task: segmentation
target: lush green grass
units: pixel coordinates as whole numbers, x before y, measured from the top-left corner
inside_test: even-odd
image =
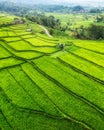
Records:
[[[3,58],[5,58],[11,56],[10,53],[9,53],[4,49],[1,47],[0,48],[0,59]]]
[[[0,17],[0,24],[8,23],[13,21],[15,17],[10,15],[6,16],[5,14],[3,17]]]
[[[0,37],[8,36],[8,33],[5,31],[0,31]]]
[[[73,52],[73,54],[75,54],[82,57],[86,58],[88,60],[92,61],[92,62],[97,64],[103,67],[104,67],[104,56],[101,54],[90,51],[82,48],[83,49],[79,49]]]
[[[20,130],[104,130],[104,41],[79,40],[66,37],[54,38],[55,37],[50,38],[44,34],[41,33],[42,29],[38,25],[28,21],[30,27],[25,24],[19,24],[7,27],[0,28],[0,100],[0,129],[7,130],[17,129]],[[73,28],[82,25],[88,26],[93,20],[95,16],[89,15],[87,21],[82,14],[65,14],[64,16],[61,14],[55,14],[56,17],[62,19],[63,26],[69,21],[73,23],[71,26]],[[0,15],[1,22],[4,18],[9,20],[13,20],[14,16],[5,16]],[[66,45],[62,51],[58,45],[60,43],[65,43]],[[34,31],[34,34],[27,32],[27,29],[31,27]]]
[[[8,37],[6,38],[2,38],[7,42],[9,42],[21,40],[21,38],[17,37]]]
[[[70,127],[71,129],[72,130],[78,130],[76,129],[84,130],[84,127],[79,124],[73,122],[69,120],[63,118],[53,117],[50,115],[42,113],[44,112],[34,111],[30,109],[27,109],[19,107],[19,106],[12,103],[10,101],[7,95],[4,90],[0,88],[0,99],[1,97],[0,104],[0,109],[2,109],[2,114],[0,110],[0,126],[5,130],[17,129],[21,129],[21,128],[25,130],[29,129],[32,130],[37,129],[56,130],[58,129],[63,130],[63,129],[68,130]],[[9,113],[8,111],[9,109]]]
[[[20,59],[22,58],[25,59],[31,59],[36,58],[41,56],[43,54],[41,52],[37,52],[29,50],[30,51],[26,50],[28,51],[21,50],[23,51],[17,51],[9,46],[6,46],[10,43],[5,44],[7,43],[2,42],[1,44],[3,49],[4,47],[8,53],[9,52],[13,57],[16,57]]]
[[[23,66],[22,64],[22,67],[26,74],[36,83],[37,83],[37,85],[41,87],[42,90],[46,93],[47,93],[48,96],[65,115],[66,116],[70,116],[77,120],[83,121],[87,123],[88,124],[90,124],[90,126],[94,127],[95,124],[95,128],[97,127],[101,129],[103,126],[103,116],[101,117],[99,117],[99,111],[97,114],[94,108],[93,110],[92,107],[91,107],[87,104],[82,101],[71,94],[70,94],[63,89],[57,84],[56,86],[56,83],[51,81],[43,76],[45,76],[46,75],[42,75],[34,69],[34,67],[28,64],[24,64]],[[95,123],[98,120],[100,122],[100,126]],[[95,113],[95,115],[93,114],[91,113]],[[87,109],[86,110],[86,111],[83,110]],[[91,120],[92,118],[92,122]],[[28,68],[30,69],[27,69]]]
[[[15,59],[16,58],[8,58],[0,60],[0,70],[3,68],[5,68],[16,65],[21,64],[23,61]]]
[[[27,41],[33,45],[34,46],[56,46],[55,42],[50,42],[49,44],[49,41],[47,41],[41,40],[36,37],[37,38],[26,39],[26,41]]]
[[[67,54],[66,54],[60,57],[63,61],[68,63],[69,64],[70,64],[78,69],[87,73],[88,74],[92,75],[92,76],[102,80],[104,80],[104,75],[103,71],[104,73],[104,68],[96,66],[93,64],[83,59],[79,58],[76,56],[69,53]]]
[[[36,51],[46,53],[51,53],[59,50],[56,48],[56,46],[54,47],[48,46],[50,47],[44,46],[34,48],[36,47],[29,44],[27,42],[21,41],[17,41],[19,42],[13,42],[9,43],[9,46],[18,51]],[[38,43],[37,42],[37,44],[38,44]]]
[[[65,66],[64,64],[59,64],[61,63],[57,60],[52,59],[54,58],[49,58],[45,57],[40,59],[34,60],[34,62],[39,68],[53,78],[63,85],[65,87],[69,89],[67,90],[70,90],[75,93],[79,95],[80,97],[84,97],[84,98],[89,100],[89,101],[94,103],[94,104],[99,106],[100,108],[102,105],[102,109],[104,109],[104,104],[103,102],[104,96],[100,94],[104,91],[104,89],[103,85],[98,84],[100,83],[95,83],[93,80],[86,77],[70,68]],[[102,97],[101,103],[99,100],[99,94],[100,96],[100,100],[101,98]],[[94,94],[92,90],[96,90]],[[48,66],[46,67],[44,69],[44,66]]]
[[[99,41],[95,41],[83,40],[73,40],[74,44],[77,46],[91,50],[97,52],[104,53],[104,41],[103,40]]]

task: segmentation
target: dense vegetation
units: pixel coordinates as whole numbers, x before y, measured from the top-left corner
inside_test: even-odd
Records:
[[[61,25],[60,20],[59,19],[55,19],[55,17],[51,15],[49,16],[47,16],[43,14],[34,13],[32,14],[30,13],[26,15],[26,19],[27,19],[38,24],[42,25],[55,29],[59,29],[60,31]]]
[[[75,35],[74,36],[81,39],[90,39],[95,40],[100,39],[104,39],[104,25],[91,24],[88,28],[85,28],[82,26],[74,31]]]
[[[56,4],[52,5],[44,5],[46,4],[41,5],[35,4],[36,5],[32,4],[31,5],[23,4],[19,4],[14,2],[16,1],[12,2],[4,1],[5,2],[0,2],[0,11],[4,11],[15,14],[16,15],[22,16],[28,12],[35,11],[44,12],[59,13],[100,13],[104,12],[104,8],[102,7],[98,8],[90,7],[77,6],[69,5],[71,6],[59,5],[54,5]]]
[[[42,5],[33,5],[29,6],[2,2],[0,5],[0,10],[5,12],[0,12],[0,130],[104,130],[104,18],[103,9],[99,8],[99,9],[79,6],[71,7],[54,5],[50,6]],[[8,14],[8,12],[12,14]]]
[[[24,17],[29,20],[38,24],[44,25],[45,26],[49,28],[50,34],[55,35],[59,34],[62,35],[66,35],[64,36],[71,34],[70,36],[73,36],[77,38],[84,39],[104,39],[104,24],[103,26],[104,20],[104,11],[103,7],[99,8],[93,8],[95,7],[90,8],[81,6],[70,6],[70,7],[58,5],[28,5],[30,6],[24,5],[20,5],[10,2],[1,2],[0,5],[0,10],[3,11],[10,12],[14,14],[19,16]],[[88,26],[84,26],[81,24],[80,26],[76,27],[75,26],[73,23],[74,19],[72,22],[70,18],[65,24],[62,24],[62,18],[61,19],[54,16],[54,15],[56,12],[60,14],[61,12],[63,18],[64,12],[66,16],[67,13],[73,14],[73,16],[78,15],[79,15],[78,13],[85,16],[83,16],[84,20],[81,22],[85,21],[87,23],[88,20]],[[2,23],[4,24],[0,25],[2,27],[11,25],[11,23]],[[44,14],[47,12],[51,12],[51,14],[49,15]],[[92,22],[88,19],[93,19],[93,22]],[[74,29],[73,27],[74,25]],[[77,22],[77,19],[76,20]],[[68,33],[65,33],[66,32]]]

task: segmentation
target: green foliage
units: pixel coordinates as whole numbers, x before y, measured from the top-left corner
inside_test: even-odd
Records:
[[[81,6],[75,6],[74,8],[73,6],[73,11],[76,12],[83,12],[84,10],[85,9]]]
[[[101,13],[101,9],[95,8],[94,8],[90,10],[90,13]]]
[[[92,24],[88,29],[88,33],[89,37],[88,35],[89,39],[104,39],[104,26],[102,25],[96,25]]]
[[[26,15],[26,17],[27,19],[32,21],[33,22],[37,22],[35,23],[40,24],[51,28],[60,29],[60,26],[61,24],[59,19],[55,19],[55,17],[50,15],[51,16],[46,16],[43,14],[37,14],[39,13],[31,14],[32,13]]]
[[[104,39],[104,25],[91,24],[88,28],[84,28],[82,25],[80,28],[76,28],[74,31],[73,35],[78,38],[83,39],[92,39],[93,40]]]
[[[95,22],[99,23],[102,22],[104,23],[104,15],[99,15],[95,18]]]

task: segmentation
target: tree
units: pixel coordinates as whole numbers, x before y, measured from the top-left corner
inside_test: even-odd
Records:
[[[104,16],[103,15],[99,15],[95,18],[95,22],[104,22]]]
[[[101,10],[97,8],[93,8],[95,9],[91,9],[90,12],[91,13],[101,13]]]
[[[104,26],[102,25],[98,25],[92,24],[88,29],[88,34],[90,39],[96,39],[94,40],[99,39],[104,39]]]
[[[55,29],[60,29],[61,25],[61,23],[59,19],[55,19],[55,17],[51,15],[49,16],[45,16],[44,14],[40,14],[36,13],[34,14],[30,14],[26,15],[26,19],[31,20],[29,21],[36,22],[38,24],[39,24]]]

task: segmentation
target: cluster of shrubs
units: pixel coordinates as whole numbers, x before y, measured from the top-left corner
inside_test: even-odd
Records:
[[[101,25],[93,24],[91,24],[88,28],[84,28],[82,25],[80,28],[76,28],[73,32],[73,35],[78,38],[83,39],[88,39],[95,40],[100,39],[104,39],[104,25],[99,24]]]
[[[31,14],[26,15],[26,18],[31,21],[33,22],[37,22],[35,23],[42,25],[55,29],[60,29],[61,25],[61,23],[59,19],[55,19],[55,17],[51,15],[52,16],[47,16],[43,14],[34,13],[34,14],[31,15]]]

